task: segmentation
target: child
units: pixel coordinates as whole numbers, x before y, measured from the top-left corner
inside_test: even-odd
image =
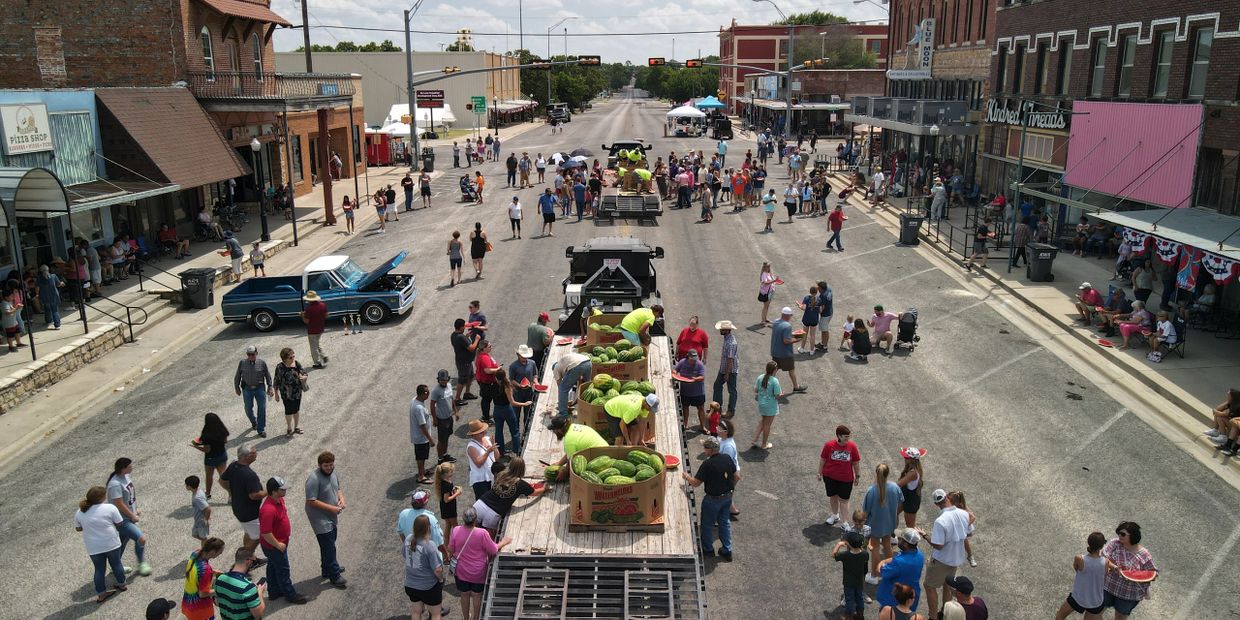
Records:
[[[707,432],[713,436],[718,436],[718,431],[721,414],[721,407],[719,402],[715,401],[710,401],[707,406]]]
[[[848,314],[843,327],[843,332],[840,349],[847,351],[851,350],[851,334],[854,326],[855,318],[853,314]]]
[[[445,461],[438,464],[434,470],[433,488],[438,495],[440,506],[440,516],[446,524],[444,540],[445,549],[450,543],[451,532],[457,525],[457,499],[461,493],[460,487],[453,484],[452,479],[455,467],[452,462]]]
[[[1074,556],[1072,565],[1076,574],[1071,592],[1056,614],[1056,620],[1064,620],[1074,612],[1083,613],[1087,617],[1100,618],[1103,611],[1104,590],[1103,586],[1105,573],[1116,566],[1100,554],[1106,543],[1106,537],[1100,532],[1092,532],[1087,539],[1087,553]]]
[[[864,605],[864,578],[868,570],[869,558],[869,553],[863,548],[864,540],[861,534],[857,532],[848,532],[842,541],[837,542],[832,551],[832,556],[834,560],[843,564],[842,575],[844,594],[844,610],[847,618],[858,620],[863,617]]]
[[[956,508],[963,510],[968,513],[969,521],[969,529],[964,543],[968,562],[971,567],[977,567],[977,562],[974,557],[970,539],[973,535],[977,519],[974,513],[967,508],[965,496],[962,491],[954,491],[949,493],[949,497]]]
[[[844,522],[840,524],[841,530],[841,541],[845,541],[849,534],[854,532],[859,533],[863,540],[868,539],[872,528],[866,522],[868,519],[868,514],[863,510],[857,510],[853,513],[851,522]],[[868,595],[864,595],[864,599],[866,603],[872,603],[873,601]],[[845,597],[841,596],[841,606],[845,606]]]
[[[259,242],[254,242],[250,253],[251,265],[254,273],[254,277],[266,277],[265,268],[264,266],[265,254],[259,247]]]
[[[735,474],[736,480],[740,480],[740,467],[734,438],[735,428],[732,422],[728,419],[719,420],[716,412],[717,428],[717,435],[720,440],[720,453],[729,456],[732,460],[735,467]],[[739,520],[740,510],[734,498],[730,512],[730,519],[734,521]],[[712,402],[717,411],[718,403]]]
[[[206,541],[210,536],[209,522],[211,514],[211,510],[205,493],[200,490],[200,480],[198,476],[192,475],[185,479],[186,489],[192,493],[191,505],[193,510],[193,523],[191,531],[191,535],[201,543]]]

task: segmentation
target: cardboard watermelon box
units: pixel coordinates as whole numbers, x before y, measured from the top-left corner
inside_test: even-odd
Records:
[[[573,531],[592,530],[622,530],[663,531],[665,522],[664,514],[667,486],[667,471],[664,467],[654,477],[628,484],[604,485],[593,484],[572,471],[570,462],[569,486],[570,514],[569,528]],[[599,456],[608,456],[614,459],[627,460],[628,453],[633,450],[655,455],[659,453],[643,448],[631,447],[599,447],[577,452],[586,458],[587,462]]]
[[[592,377],[601,373],[605,373],[623,382],[629,380],[641,381],[650,379],[649,374],[648,354],[634,362],[624,362],[592,363]],[[610,346],[602,344],[591,344],[587,342],[587,344],[577,348],[576,352],[587,356],[592,355],[595,346]]]
[[[588,316],[586,320],[586,341],[589,346],[611,344],[623,339],[622,334],[618,331],[618,327],[626,314],[614,313],[609,313],[605,314]],[[591,326],[596,324],[603,325],[616,328],[617,331],[610,332],[606,332],[595,329]]]
[[[602,405],[597,405],[578,399],[576,406],[576,422],[590,427],[597,431],[606,439],[614,443],[614,438],[611,434],[609,416]],[[648,417],[646,440],[653,442],[655,438],[656,425],[655,418],[659,413],[652,413]],[[578,395],[590,384],[582,383],[578,386]]]

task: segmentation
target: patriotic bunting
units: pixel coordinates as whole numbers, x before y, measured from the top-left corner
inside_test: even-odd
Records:
[[[1240,272],[1240,261],[1236,261],[1228,258],[1210,253],[1205,253],[1201,260],[1201,265],[1217,284],[1222,285],[1230,283]]]
[[[1183,244],[1158,237],[1154,237],[1154,250],[1156,255],[1162,263],[1169,266],[1175,265],[1180,256],[1180,250]]]

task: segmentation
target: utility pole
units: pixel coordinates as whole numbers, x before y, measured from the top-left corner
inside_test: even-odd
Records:
[[[325,214],[324,225],[334,225],[336,220],[333,212],[332,181],[330,169],[330,151],[329,147],[330,135],[328,117],[330,110],[326,108],[317,108],[316,112],[318,136],[316,152],[311,156],[317,158],[319,163],[317,167],[323,187],[323,195]],[[313,73],[312,56],[310,38],[308,27],[308,0],[301,0],[303,39],[306,69],[306,73]],[[296,220],[295,209],[292,217]]]
[[[417,152],[418,143],[416,123],[416,102],[413,81],[412,55],[410,26],[411,10],[404,10],[405,47],[407,82],[407,100],[409,104],[411,132],[411,138],[413,145],[409,163],[410,171],[415,173],[419,153]]]
[[[792,140],[792,118],[793,114],[792,103],[792,90],[795,40],[795,26],[789,23],[789,42],[787,60],[787,86],[785,90],[786,115],[785,116],[785,140]]]

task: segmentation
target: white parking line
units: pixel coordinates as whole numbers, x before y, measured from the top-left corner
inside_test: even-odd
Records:
[[[779,500],[779,498],[775,495],[766,491],[758,489],[760,490],[755,490],[755,493],[762,496],[772,500]]]
[[[993,375],[1020,361],[1033,354],[1045,350],[1040,347],[1038,347],[1012,358],[965,383],[929,404],[929,405],[922,410],[932,410],[938,405],[948,400],[961,392],[969,389]]]
[[[1211,561],[1181,604],[1173,620],[1185,620],[1194,617],[1191,613],[1195,605],[1209,582],[1225,560],[1232,559],[1231,553],[1233,548],[1240,539],[1240,524],[1232,532],[1223,545],[1218,548]]]
[[[1121,408],[1117,413],[1110,418],[1100,427],[1092,433],[1071,452],[1071,456],[1075,457],[1091,445],[1113,425],[1130,412],[1127,408]]]

